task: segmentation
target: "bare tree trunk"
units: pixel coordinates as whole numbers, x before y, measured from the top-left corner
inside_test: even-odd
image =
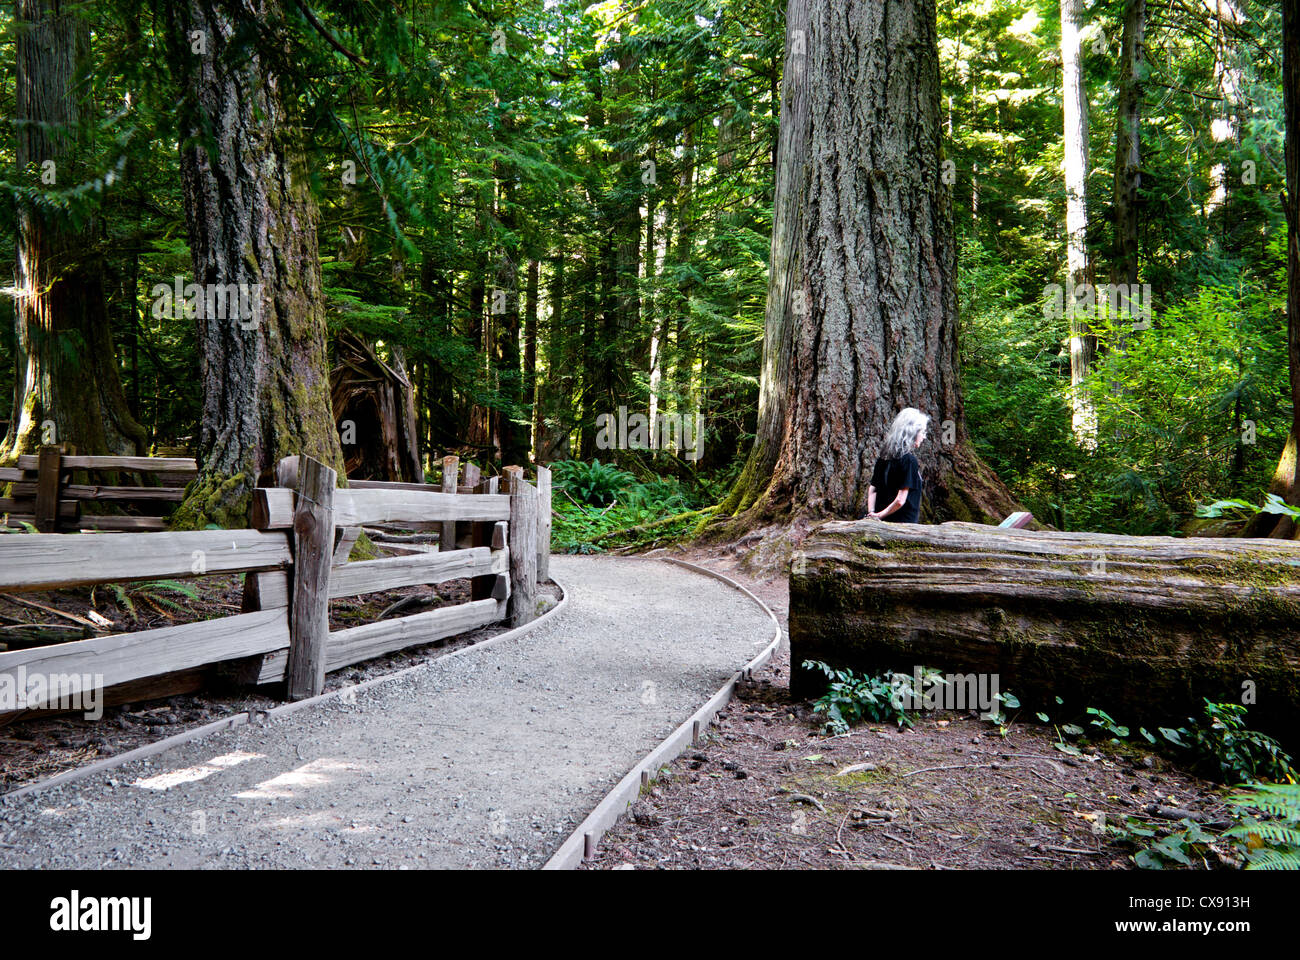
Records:
[[[281,102],[279,82],[269,64],[276,58],[265,44],[282,44],[286,23],[279,0],[190,0],[173,11],[175,40],[181,53],[190,109],[181,150],[182,179],[196,282],[209,291],[247,290],[253,314],[211,297],[197,328],[204,396],[199,448],[200,472],[174,522],[180,526],[245,525],[253,486],[271,477],[280,458],[295,454],[313,457],[343,474],[343,460],[331,408],[324,309],[316,233],[317,213],[298,141]]]
[[[1138,228],[1138,207],[1141,182],[1141,145],[1140,126],[1146,68],[1145,47],[1146,0],[1127,0],[1122,38],[1120,82],[1117,106],[1117,129],[1114,177],[1114,245],[1112,267],[1113,282],[1119,284],[1137,284],[1139,269]]]
[[[526,443],[529,450],[537,451],[537,438],[531,426],[535,421],[534,411],[537,405],[537,355],[539,272],[540,266],[537,259],[531,257],[528,262],[525,293],[523,389],[522,404],[530,425],[529,436]]]
[[[730,516],[749,509],[767,489],[789,427],[787,420],[792,333],[797,322],[796,309],[807,312],[806,292],[801,285],[804,255],[801,216],[807,191],[809,116],[808,90],[809,56],[809,0],[787,0],[785,63],[782,79],[778,133],[775,158],[773,220],[756,438],[741,474],[720,512]]]
[[[15,346],[16,353],[14,403],[8,434],[0,446],[0,460],[9,461],[44,444],[68,442],[84,455],[144,454],[147,434],[130,412],[121,387],[104,297],[103,265],[97,241],[97,217],[87,215],[78,220],[54,205],[38,205],[21,198],[16,205]],[[33,187],[68,188],[95,175],[83,161],[88,146],[83,115],[89,104],[81,86],[89,66],[90,34],[75,5],[52,0],[18,0],[16,7],[16,161],[22,182]]]
[[[774,234],[788,229],[803,247],[802,269],[785,276],[774,292],[789,300],[790,356],[787,376],[764,385],[764,390],[781,390],[786,407],[784,436],[769,481],[740,524],[792,513],[859,515],[865,511],[870,476],[886,429],[899,408],[916,406],[933,417],[932,442],[920,450],[930,517],[968,519],[999,518],[1014,505],[1006,489],[977,458],[967,438],[958,376],[955,254],[949,194],[941,179],[938,51],[934,0],[809,0],[805,69],[807,90],[806,165],[804,202],[778,194],[777,218],[798,217],[796,224],[774,223]],[[793,69],[798,36],[787,37],[787,70]],[[784,127],[797,117],[783,110],[781,141],[787,143]],[[749,483],[764,482],[756,471]]]
[[[1288,226],[1287,271],[1288,354],[1293,420],[1289,436],[1274,474],[1270,490],[1292,504],[1300,505],[1300,486],[1297,482],[1297,445],[1300,440],[1300,0],[1283,0],[1283,81],[1286,130],[1285,139],[1285,158],[1287,187],[1285,205]],[[1272,515],[1261,514],[1258,519],[1263,522],[1249,525],[1247,533],[1278,538],[1297,538],[1297,526],[1289,517],[1271,524]]]
[[[1087,202],[1088,148],[1088,103],[1082,73],[1082,51],[1080,33],[1084,25],[1083,0],[1060,0],[1061,51],[1063,70],[1064,154],[1063,168],[1066,191],[1066,254],[1069,288],[1076,289],[1087,283],[1087,260],[1086,239],[1088,224]],[[1093,442],[1096,430],[1095,412],[1084,384],[1093,363],[1096,340],[1088,328],[1087,320],[1071,298],[1065,305],[1069,319],[1072,425],[1075,436],[1085,443]]]

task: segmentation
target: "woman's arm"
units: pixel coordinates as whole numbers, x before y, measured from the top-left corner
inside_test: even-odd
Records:
[[[881,519],[895,512],[904,505],[910,492],[910,488],[901,488],[895,499],[886,507],[878,513],[870,514],[876,518]]]
[[[876,489],[874,485],[869,485],[868,498],[868,516],[874,515],[875,509]]]

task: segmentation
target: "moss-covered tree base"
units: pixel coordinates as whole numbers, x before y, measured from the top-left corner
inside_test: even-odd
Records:
[[[252,491],[256,485],[243,474],[230,477],[201,473],[187,488],[186,497],[170,519],[169,527],[174,530],[198,530],[215,526],[224,529],[247,528],[251,519]]]
[[[865,513],[871,473],[865,471],[856,477],[856,486],[842,492],[838,500],[824,495],[831,484],[828,479],[795,476],[777,466],[778,473],[765,481],[753,456],[729,495],[714,515],[702,519],[695,532],[704,544],[738,539],[759,528],[823,519],[856,519]],[[949,469],[933,481],[927,479],[922,505],[922,522],[937,523],[955,520],[997,525],[1010,513],[1021,510],[1008,489],[968,445],[963,444],[948,458],[938,461]],[[843,485],[847,478],[838,475],[835,479]]]

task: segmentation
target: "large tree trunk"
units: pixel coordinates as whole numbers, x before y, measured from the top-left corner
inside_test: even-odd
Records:
[[[1285,138],[1285,157],[1287,188],[1285,199],[1288,228],[1287,295],[1289,372],[1293,415],[1291,430],[1272,480],[1270,491],[1284,498],[1288,503],[1300,505],[1300,485],[1297,481],[1297,446],[1300,441],[1300,0],[1283,0],[1283,78],[1286,131]],[[1247,528],[1250,535],[1292,538],[1297,536],[1297,525],[1289,517],[1272,524],[1273,515],[1263,514]]]
[[[780,161],[774,235],[790,231],[789,244],[802,244],[802,269],[788,269],[774,255],[773,294],[790,305],[768,310],[769,324],[789,323],[789,366],[783,378],[776,357],[765,363],[762,435],[774,437],[771,391],[786,405],[780,448],[769,477],[747,469],[740,502],[754,502],[741,525],[792,512],[862,515],[872,470],[887,427],[900,408],[913,405],[933,417],[932,442],[921,449],[929,517],[970,519],[999,518],[1014,506],[1006,489],[976,457],[966,433],[958,375],[954,245],[949,196],[940,175],[939,76],[934,2],[808,0],[807,35],[800,46],[798,11],[793,9],[787,39],[787,71],[805,70],[807,105],[803,175],[783,168],[800,157],[794,149]],[[799,121],[798,111],[781,112],[782,151],[788,142],[785,126]]]
[[[1063,169],[1066,192],[1066,258],[1069,289],[1078,289],[1088,282],[1086,240],[1088,225],[1087,203],[1088,147],[1088,105],[1082,71],[1082,51],[1080,34],[1084,24],[1083,0],[1060,0],[1063,87],[1062,94],[1064,120]],[[1065,304],[1069,318],[1072,425],[1075,436],[1085,443],[1093,442],[1096,430],[1095,412],[1084,383],[1093,363],[1096,339],[1088,328],[1087,320],[1071,298]]]
[[[520,360],[520,324],[518,270],[518,248],[512,185],[504,163],[497,162],[497,175],[500,191],[497,213],[502,238],[496,274],[496,289],[493,297],[494,353],[498,387],[498,404],[493,412],[503,465],[519,465],[528,463],[529,446],[527,429],[516,421],[521,407],[522,378]]]
[[[779,124],[775,157],[773,219],[756,437],[742,473],[720,512],[725,516],[748,510],[768,487],[786,434],[792,335],[797,321],[795,310],[807,310],[800,279],[802,275],[803,239],[800,228],[807,186],[807,162],[809,123],[808,84],[809,0],[788,0],[786,15],[786,57],[781,89]]]
[[[1145,38],[1146,13],[1144,0],[1127,0],[1122,37],[1121,62],[1117,114],[1116,154],[1114,172],[1112,281],[1117,284],[1132,285],[1137,283],[1139,270],[1138,210],[1141,181],[1141,148],[1140,125],[1146,69]]]
[[[281,43],[286,24],[279,0],[190,0],[175,12],[174,23],[192,109],[182,144],[181,167],[196,282],[209,290],[243,284],[252,293],[253,317],[208,309],[197,323],[204,396],[199,448],[200,472],[174,522],[184,526],[244,526],[254,485],[271,477],[280,458],[295,454],[313,457],[345,475],[331,408],[325,322],[316,234],[317,213],[298,143],[286,116],[269,44]]]
[[[817,696],[825,687],[823,675],[801,668],[806,659],[869,673],[888,669],[913,674],[916,667],[997,675],[1000,688],[1016,693],[1026,716],[1043,709],[1059,720],[1082,714],[1089,705],[1105,709],[1122,722],[1175,725],[1201,711],[1201,698],[1239,702],[1250,691],[1250,726],[1288,739],[1292,747],[1300,746],[1300,546],[1292,544],[999,529],[963,523],[926,526],[869,521],[827,522],[802,541],[802,560],[790,579],[791,690],[798,696]],[[1063,697],[1069,716],[1060,716],[1054,697]]]
[[[144,454],[147,434],[129,411],[120,382],[104,297],[103,265],[97,242],[97,217],[84,215],[78,219],[54,205],[37,205],[20,198],[16,210],[15,341],[16,353],[14,402],[8,435],[0,446],[0,462],[31,453],[43,444],[67,442],[83,455]],[[66,189],[97,175],[84,163],[88,146],[83,115],[88,106],[82,85],[89,65],[90,38],[88,25],[79,18],[76,5],[58,0],[18,0],[16,7],[16,161],[22,182],[36,188]]]

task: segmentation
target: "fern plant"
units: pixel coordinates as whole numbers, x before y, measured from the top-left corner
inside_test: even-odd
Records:
[[[621,490],[634,482],[634,476],[609,464],[604,464],[594,458],[590,463],[574,460],[556,462],[553,466],[555,484],[581,503],[596,506],[604,506],[613,502]]]
[[[1300,784],[1261,784],[1229,797],[1241,818],[1241,822],[1225,831],[1223,835],[1240,841],[1246,861],[1246,869],[1275,870],[1300,870]],[[1258,811],[1263,819],[1249,811]]]
[[[169,616],[168,610],[177,613],[187,613],[189,609],[167,594],[177,594],[192,601],[200,600],[199,592],[192,586],[176,580],[159,580],[145,582],[126,587],[112,583],[105,585],[120,608],[126,611],[133,620],[137,617],[136,599],[144,602],[160,613]],[[92,605],[95,595],[92,590]]]

